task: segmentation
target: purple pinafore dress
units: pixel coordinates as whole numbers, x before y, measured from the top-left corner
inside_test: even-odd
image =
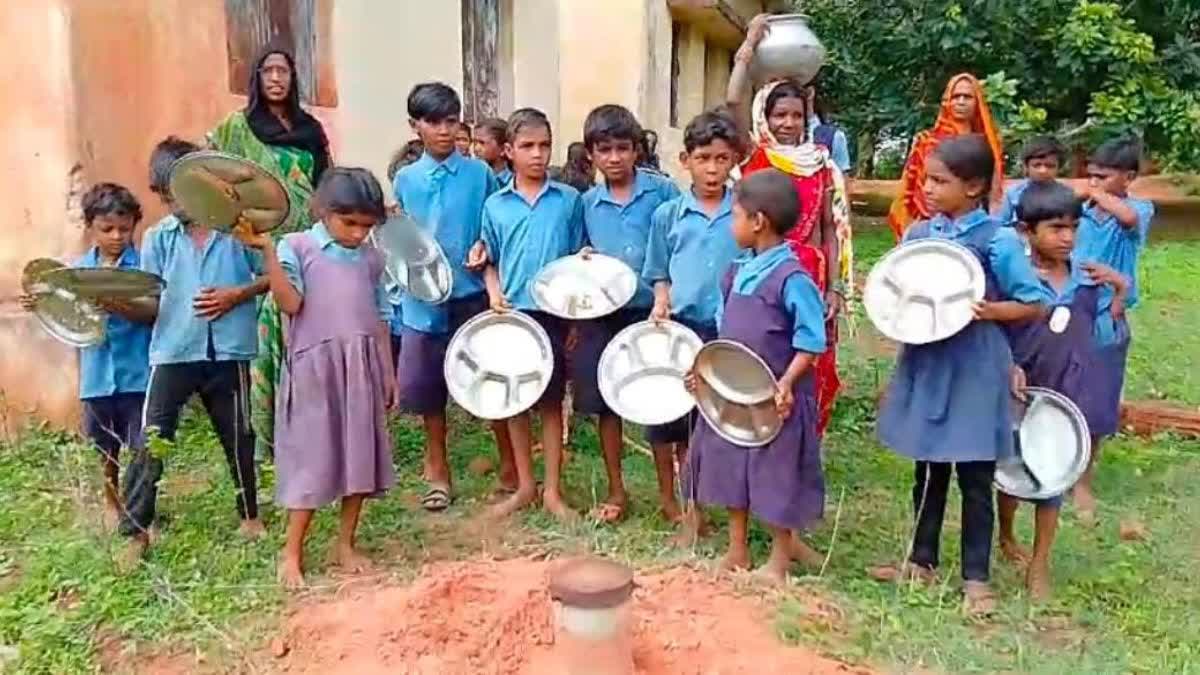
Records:
[[[803,529],[823,515],[825,490],[819,441],[816,431],[816,406],[814,384],[811,369],[794,385],[794,405],[779,434],[771,443],[759,448],[745,448],[722,439],[705,421],[696,422],[688,458],[688,473],[694,496],[699,503],[748,510],[756,517],[774,526],[791,529]],[[725,303],[719,337],[739,342],[762,357],[777,379],[784,374],[797,352],[792,345],[794,320],[782,302],[784,283],[792,274],[806,274],[795,259],[789,259],[776,266],[750,295],[732,292],[732,282],[739,265],[732,265],[721,283]]]
[[[994,321],[974,321],[952,337],[931,344],[903,346],[878,416],[878,436],[881,443],[896,452],[917,461],[948,463],[998,460],[1011,456],[1014,451],[1011,424],[1010,379],[1012,356],[1004,330]],[[985,270],[986,285],[985,298],[990,301],[1000,300],[999,286],[990,264],[988,252],[991,241],[1000,224],[989,218],[953,240],[974,253]],[[913,226],[906,235],[906,241],[935,237],[927,220]]]
[[[375,250],[367,248],[356,262],[341,261],[323,253],[306,232],[287,236],[298,258],[305,288],[302,310],[290,319],[286,353],[276,405],[276,431],[277,503],[288,509],[313,509],[347,496],[363,494],[378,495],[396,483],[388,428],[383,389],[390,365],[383,362],[379,344],[380,320],[374,294],[384,263]]]

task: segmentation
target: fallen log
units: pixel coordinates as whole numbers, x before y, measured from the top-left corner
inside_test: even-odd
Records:
[[[1122,426],[1138,435],[1151,435],[1163,432],[1172,432],[1189,437],[1200,438],[1200,408],[1187,408],[1162,402],[1134,401],[1125,401],[1121,406]]]

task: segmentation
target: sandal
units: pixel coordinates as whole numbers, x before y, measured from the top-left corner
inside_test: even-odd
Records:
[[[997,603],[996,598],[986,582],[974,581],[965,581],[963,589],[964,597],[963,607],[966,614],[973,618],[985,618],[995,613],[997,609]]]
[[[937,575],[934,569],[926,566],[910,562],[905,562],[898,565],[882,565],[873,567],[868,570],[869,577],[877,581],[891,583],[919,583],[927,586],[931,586],[937,583]]]
[[[431,512],[439,512],[448,508],[452,500],[451,494],[448,486],[435,484],[431,484],[421,498],[420,503],[425,510]]]
[[[624,518],[626,510],[626,505],[603,502],[594,507],[590,513],[590,517],[600,523],[605,524],[614,524],[620,522]]]

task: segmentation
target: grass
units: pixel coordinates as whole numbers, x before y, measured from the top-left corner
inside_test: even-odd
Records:
[[[902,557],[910,526],[909,464],[880,449],[871,438],[875,394],[886,379],[891,358],[861,319],[859,337],[845,340],[842,361],[848,387],[826,446],[829,499],[826,523],[809,536],[813,544],[832,553],[824,574],[799,577],[798,584],[840,608],[837,620],[815,620],[792,592],[781,595],[775,624],[781,637],[844,659],[893,671],[1081,673],[1189,672],[1200,668],[1200,590],[1194,579],[1200,557],[1200,536],[1194,526],[1200,513],[1200,443],[1164,436],[1150,440],[1122,437],[1106,444],[1100,477],[1101,524],[1093,530],[1078,526],[1068,510],[1054,554],[1055,600],[1040,607],[1025,602],[1017,573],[998,561],[994,567],[1002,610],[992,621],[976,623],[961,617],[955,581],[929,591],[878,585],[866,578],[865,567]],[[247,545],[234,536],[233,497],[221,455],[207,422],[192,415],[168,461],[160,505],[167,517],[163,538],[146,564],[130,576],[118,576],[112,563],[115,541],[97,529],[95,456],[73,437],[43,430],[0,450],[0,670],[24,673],[78,673],[113,667],[154,670],[151,658],[164,652],[183,653],[185,663],[202,670],[245,670],[257,663],[288,600],[273,584],[273,558],[282,542],[279,512],[266,511],[272,532],[266,541]],[[713,556],[722,547],[720,536],[703,543],[695,553],[674,551],[666,543],[670,529],[655,512],[653,464],[633,452],[625,463],[635,510],[620,527],[560,526],[533,512],[507,531],[479,531],[472,518],[491,489],[491,476],[476,476],[466,468],[470,458],[491,452],[490,439],[478,425],[458,424],[453,444],[460,499],[446,516],[427,516],[416,506],[422,434],[410,423],[398,421],[394,431],[400,486],[386,498],[370,505],[361,531],[363,543],[396,582],[413,577],[422,561],[470,556],[484,546],[518,553],[595,550],[645,566]],[[1198,243],[1169,242],[1145,253],[1144,303],[1134,315],[1136,336],[1130,362],[1130,394],[1200,404],[1195,358],[1200,352]],[[568,494],[577,507],[587,507],[603,496],[604,476],[592,428],[580,424],[567,474]],[[320,513],[309,548],[321,593],[337,588],[338,579],[323,576],[319,552],[333,540],[334,515]],[[889,246],[886,232],[863,229],[858,244],[861,270]],[[952,504],[944,542],[945,578],[957,577],[957,505]],[[1149,535],[1142,541],[1122,541],[1116,532],[1122,519],[1144,522]],[[754,555],[765,556],[767,537],[754,532]],[[1029,536],[1031,513],[1023,510],[1023,535]]]

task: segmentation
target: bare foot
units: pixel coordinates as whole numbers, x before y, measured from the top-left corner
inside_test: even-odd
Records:
[[[731,572],[749,569],[750,565],[750,559],[748,550],[744,548],[735,550],[732,547],[722,558],[719,564],[719,569],[724,572]]]
[[[544,491],[542,497],[543,508],[556,517],[559,521],[569,523],[578,519],[578,514],[568,506],[560,494],[548,491]]]
[[[344,573],[357,574],[369,571],[372,567],[371,561],[352,546],[337,544],[332,552],[331,561],[334,565],[341,568]]]
[[[1080,484],[1076,486],[1073,492],[1073,500],[1077,517],[1081,524],[1089,527],[1095,524],[1096,518],[1096,500],[1089,487]]]
[[[1044,602],[1050,599],[1052,592],[1052,588],[1050,571],[1048,567],[1045,563],[1036,563],[1030,565],[1026,572],[1025,581],[1026,587],[1031,599],[1036,602]]]
[[[491,518],[498,519],[506,518],[528,507],[536,501],[536,491],[531,489],[526,491],[519,490],[509,495],[490,508],[488,513]]]
[[[683,519],[683,514],[678,504],[674,498],[662,500],[660,509],[663,516],[667,521],[673,524],[680,524]]]
[[[242,520],[239,526],[239,534],[247,540],[254,541],[263,537],[266,533],[265,527],[260,518]]]
[[[514,467],[502,467],[498,477],[498,485],[497,490],[504,491],[511,493],[516,492],[519,486],[517,474]]]
[[[117,504],[106,503],[104,509],[101,522],[103,530],[110,532],[116,530],[120,521],[120,508]]]
[[[306,584],[303,572],[301,559],[297,556],[285,555],[281,555],[277,563],[276,576],[278,582],[287,590],[297,590],[303,588]]]
[[[964,610],[969,617],[976,618],[985,618],[995,613],[996,609],[996,600],[987,583],[979,581],[965,581],[964,586]]]
[[[690,548],[695,546],[700,538],[708,535],[708,527],[702,512],[694,506],[682,512],[679,531],[670,540],[671,545],[680,548]]]
[[[820,568],[825,562],[826,556],[818,552],[801,539],[800,534],[796,531],[792,531],[790,537],[788,554],[790,555],[790,561],[795,561],[806,567],[813,568]]]
[[[1030,552],[1024,547],[1019,544],[1015,539],[1007,538],[1001,538],[999,541],[999,547],[1004,559],[1015,566],[1022,567],[1028,564],[1030,559]]]
[[[131,574],[141,563],[149,548],[149,542],[146,536],[135,536],[129,538],[124,548],[118,553],[115,561],[118,572],[123,575]]]
[[[869,576],[876,581],[890,583],[916,583],[928,586],[937,584],[937,575],[934,569],[911,562],[905,562],[897,565],[881,565],[873,567],[868,570]]]

